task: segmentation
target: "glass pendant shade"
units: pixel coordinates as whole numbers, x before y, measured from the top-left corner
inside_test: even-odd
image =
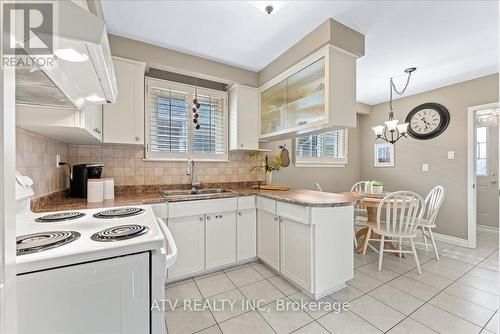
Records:
[[[381,136],[383,134],[384,126],[375,126],[377,127],[373,127],[372,129],[374,132],[376,136]]]
[[[391,131],[391,132],[396,130],[397,128],[398,122],[400,121],[396,120],[390,120],[385,122],[386,125],[388,130]]]
[[[404,124],[399,124],[397,125],[397,129],[400,134],[405,134],[407,131],[409,124],[410,123],[402,123]]]

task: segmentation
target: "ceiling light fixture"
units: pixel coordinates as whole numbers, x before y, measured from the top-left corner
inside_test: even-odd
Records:
[[[97,103],[105,102],[105,99],[102,97],[98,96],[94,94],[90,96],[87,96],[85,99],[90,102]]]
[[[66,48],[68,49],[59,49],[54,52],[54,53],[57,57],[66,61],[73,62],[84,62],[88,60],[88,55],[84,53],[80,53],[77,51],[71,48]]]
[[[407,78],[406,83],[404,87],[401,91],[398,91],[394,83],[393,78],[390,78],[390,90],[389,113],[389,119],[385,123],[385,125],[379,125],[372,128],[376,136],[376,139],[382,139],[389,143],[394,144],[403,137],[407,138],[406,135],[409,123],[405,123],[399,124],[398,120],[394,118],[394,112],[392,103],[393,97],[393,91],[399,95],[403,95],[408,87],[411,75],[416,69],[416,67],[412,67],[407,69],[403,72],[407,73]]]
[[[275,13],[285,5],[286,3],[282,1],[254,1],[254,6],[262,12],[268,15],[272,14],[270,13]]]

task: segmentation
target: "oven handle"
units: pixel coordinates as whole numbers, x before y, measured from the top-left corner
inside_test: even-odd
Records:
[[[161,218],[157,218],[157,221],[163,233],[167,240],[169,248],[170,248],[171,252],[170,254],[166,255],[166,269],[173,265],[175,262],[178,256],[178,251],[175,242],[171,233],[166,224]]]

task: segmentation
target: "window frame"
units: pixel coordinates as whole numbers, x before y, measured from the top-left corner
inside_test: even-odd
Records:
[[[339,129],[326,131],[319,133],[314,134],[316,135],[321,135],[329,132],[338,131],[344,131],[344,148],[345,156],[344,158],[330,157],[305,157],[297,155],[298,143],[299,137],[304,137],[310,135],[307,135],[297,137],[293,140],[294,146],[293,148],[294,152],[294,163],[295,167],[328,167],[345,168],[348,163],[348,153],[349,155],[348,146],[348,129]]]
[[[228,92],[199,87],[150,77],[146,77],[145,90],[145,160],[152,161],[186,161],[191,160],[209,162],[228,162]],[[150,146],[151,136],[149,101],[150,101],[150,88],[155,88],[164,90],[168,90],[172,89],[185,92],[191,97],[188,101],[187,106],[188,136],[188,151],[184,153],[156,152],[150,152]],[[192,114],[192,99],[196,88],[199,95],[209,95],[223,99],[223,143],[224,153],[220,154],[200,153],[193,153],[193,134],[194,130],[191,116]]]

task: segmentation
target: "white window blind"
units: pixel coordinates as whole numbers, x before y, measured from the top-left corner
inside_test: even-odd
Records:
[[[226,130],[224,126],[224,99],[216,96],[198,94],[197,99],[201,106],[198,110],[198,124],[200,125],[200,129],[193,130],[193,153],[225,154],[225,132]]]
[[[187,159],[223,161],[227,159],[227,93],[223,92],[200,88],[196,89],[193,86],[175,83],[148,77],[146,88],[146,97],[147,101],[146,120],[147,139],[146,146],[146,159],[157,160],[183,160]],[[195,96],[200,104],[200,108],[197,111],[200,128],[196,130],[196,125],[193,121],[194,115],[192,109]]]
[[[298,137],[296,140],[295,163],[297,166],[304,165],[329,166],[340,165],[346,166],[347,162],[347,130],[336,130],[319,134]]]
[[[189,97],[186,92],[179,91],[172,89],[167,89],[151,88],[149,94],[149,103],[148,110],[149,114],[150,142],[149,148],[151,152],[188,153],[188,140],[189,136],[187,112],[188,111]]]

